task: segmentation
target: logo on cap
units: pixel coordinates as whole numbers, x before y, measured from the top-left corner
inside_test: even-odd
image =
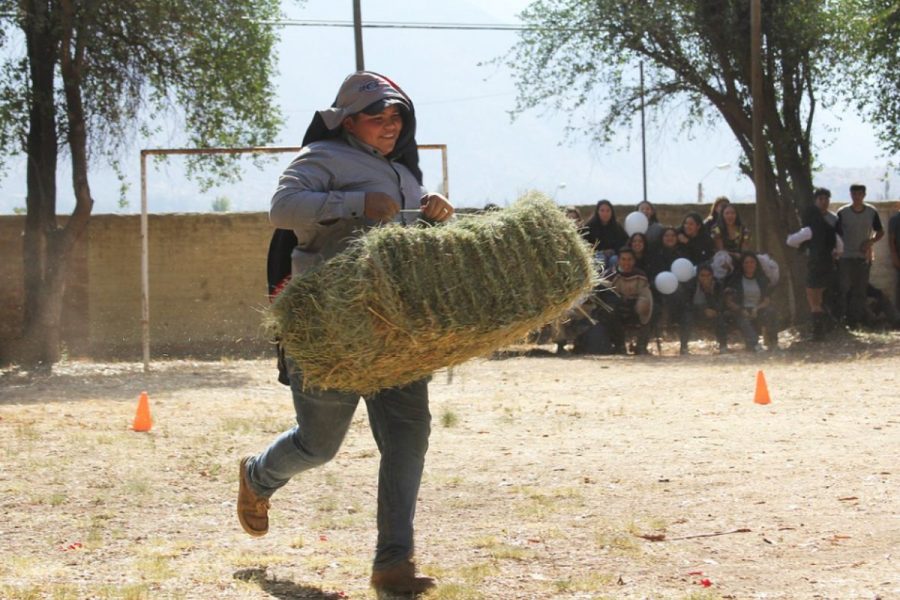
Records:
[[[370,91],[376,90],[380,84],[376,81],[370,81],[365,84],[359,87],[359,92]]]

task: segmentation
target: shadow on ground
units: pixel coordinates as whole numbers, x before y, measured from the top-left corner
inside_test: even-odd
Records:
[[[247,568],[236,571],[233,576],[236,579],[256,583],[264,591],[273,597],[284,600],[294,599],[311,600],[339,600],[347,597],[339,592],[328,592],[313,586],[298,584],[289,580],[279,580],[274,577],[267,576],[266,569],[260,568]]]

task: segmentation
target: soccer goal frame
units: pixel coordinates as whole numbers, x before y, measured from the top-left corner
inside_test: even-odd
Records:
[[[140,154],[141,207],[140,227],[141,231],[141,317],[143,372],[150,372],[150,321],[149,298],[150,289],[149,274],[149,219],[147,185],[147,157],[154,156],[220,154],[246,154],[257,155],[262,154],[295,153],[300,150],[301,146],[265,146],[261,147],[225,147],[203,148],[161,148],[141,149]],[[442,169],[442,191],[449,199],[449,187],[447,149],[447,144],[418,144],[418,150],[440,150]]]

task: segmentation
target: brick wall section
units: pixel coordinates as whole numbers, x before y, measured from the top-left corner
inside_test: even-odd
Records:
[[[0,361],[16,352],[14,341],[22,336],[24,323],[24,267],[22,259],[25,216],[0,216]],[[76,355],[86,352],[88,322],[85,318],[90,277],[86,262],[87,244],[83,242],[76,245],[72,263],[69,268],[67,290],[63,306],[61,338],[67,350]],[[61,217],[58,225],[64,226],[67,218]]]
[[[170,214],[149,216],[151,357],[176,356],[214,357],[263,354],[271,351],[261,329],[261,309],[267,305],[265,263],[271,228],[264,213],[238,213],[230,214]],[[64,338],[71,355],[138,360],[141,354],[140,216],[94,215],[90,221],[87,238],[77,252],[66,300]],[[10,355],[11,342],[20,335],[23,297],[22,284],[21,234],[25,219],[20,216],[0,216],[0,358]],[[887,291],[893,290],[894,274],[885,238],[876,247],[877,260],[872,272],[872,283]],[[709,205],[658,205],[660,222],[679,224],[683,215],[695,209],[705,216]],[[884,222],[900,207],[898,202],[875,203]],[[744,223],[753,227],[753,205],[738,205]],[[634,206],[616,206],[616,212],[621,222]],[[593,206],[582,206],[582,214],[589,214]]]
[[[165,354],[213,356],[243,352],[248,349],[258,351],[268,345],[260,329],[261,309],[267,304],[265,260],[271,228],[264,213],[238,213],[232,214],[151,215],[149,219],[149,254],[151,355],[160,356]],[[93,219],[90,241],[90,270],[93,275],[89,303],[90,343],[92,355],[139,356],[141,336],[140,221],[138,216],[104,216]]]

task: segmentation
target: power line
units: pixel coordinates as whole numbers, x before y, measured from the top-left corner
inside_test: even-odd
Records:
[[[509,24],[452,23],[367,21],[362,23],[362,28],[383,29],[410,29],[443,30],[496,31],[528,31],[542,29],[547,29],[536,26]],[[287,27],[291,26],[306,27],[337,27],[352,28],[355,24],[351,21],[323,20],[273,19],[271,20],[257,20],[256,23]]]

